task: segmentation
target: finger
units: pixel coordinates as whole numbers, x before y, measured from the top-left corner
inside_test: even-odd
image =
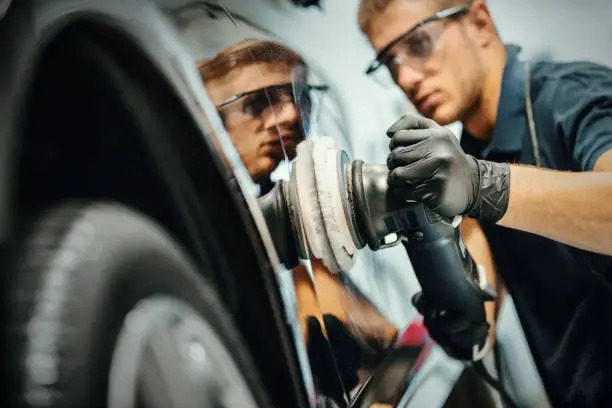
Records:
[[[397,167],[409,165],[425,159],[430,159],[432,156],[432,151],[430,143],[427,141],[422,141],[413,146],[405,147],[396,147],[387,157],[387,167],[391,170]]]
[[[439,200],[437,192],[439,189],[438,180],[435,179],[434,174],[437,168],[429,163],[423,163],[419,162],[409,166],[399,167],[390,172],[388,180],[389,189],[395,197],[400,200],[421,202],[431,208],[436,208]]]
[[[429,119],[419,115],[413,114],[406,114],[392,125],[391,125],[387,131],[387,136],[391,137],[397,132],[401,130],[420,129],[427,129],[440,127],[437,123]]]
[[[351,360],[354,360],[358,358],[361,348],[358,340],[341,321],[331,314],[326,314],[324,317],[324,325],[328,331],[332,348],[341,348],[335,354],[344,356],[347,363]]]
[[[400,130],[394,134],[390,141],[389,148],[390,150],[394,150],[395,148],[400,147],[411,146],[427,140],[430,140],[437,137],[440,133],[438,129],[417,129],[415,130]]]
[[[335,316],[331,314],[323,314],[323,322],[328,332],[330,337],[334,337],[338,340],[342,339],[344,341],[352,340],[353,337],[344,324]]]
[[[421,202],[437,212],[437,204],[439,200],[437,191],[439,190],[438,185],[439,181],[432,178],[421,180],[418,184],[411,185],[389,186],[388,192],[396,199],[400,201],[416,201]]]
[[[316,343],[320,341],[326,341],[323,333],[321,325],[319,321],[316,317],[312,316],[307,316],[307,329],[308,333],[307,336],[310,343]]]
[[[439,167],[436,160],[434,160],[430,157],[423,157],[418,160],[406,165],[399,165],[391,168],[388,177],[388,183],[389,187],[397,187],[408,186],[415,187],[426,181],[431,181],[434,175]]]

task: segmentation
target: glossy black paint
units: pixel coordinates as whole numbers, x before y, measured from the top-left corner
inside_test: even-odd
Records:
[[[291,338],[287,330],[272,263],[238,186],[231,181],[232,175],[217,153],[210,135],[213,130],[195,116],[216,114],[199,104],[190,90],[190,78],[182,68],[192,63],[167,50],[174,40],[169,26],[164,25],[164,17],[151,2],[97,1],[70,2],[21,0],[13,5],[0,23],[0,60],[9,62],[0,65],[0,237],[3,243],[10,242],[13,228],[22,216],[68,198],[93,198],[117,201],[135,208],[156,219],[187,248],[203,272],[211,276],[236,319],[276,406],[305,406],[304,391]],[[125,80],[135,83],[138,92],[122,93]]]

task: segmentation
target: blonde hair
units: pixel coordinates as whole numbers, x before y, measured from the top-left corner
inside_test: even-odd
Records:
[[[420,1],[429,5],[437,11],[458,6],[471,4],[473,0],[361,0],[359,5],[358,14],[358,23],[361,30],[364,34],[368,34],[375,18],[381,14],[388,8],[390,4],[400,1]]]
[[[305,66],[305,62],[299,54],[293,50],[277,41],[249,38],[228,46],[211,59],[198,62],[197,67],[204,82],[206,82],[224,77],[230,74],[236,69],[253,64],[261,63],[269,65],[271,69],[278,68],[289,69],[297,65]]]

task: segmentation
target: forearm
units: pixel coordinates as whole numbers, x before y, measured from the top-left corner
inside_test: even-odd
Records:
[[[510,165],[510,190],[508,206],[505,214],[498,224],[504,226],[536,234],[583,249],[612,256],[612,172],[564,172],[519,165]]]
[[[487,279],[489,283],[497,292],[498,296],[496,302],[485,302],[485,308],[487,316],[487,320],[491,326],[490,337],[492,344],[495,340],[495,332],[498,306],[503,302],[503,287],[498,287],[497,282],[501,283],[497,276],[494,260],[488,241],[478,221],[464,216],[461,226],[461,233],[468,251],[475,262],[485,268]]]

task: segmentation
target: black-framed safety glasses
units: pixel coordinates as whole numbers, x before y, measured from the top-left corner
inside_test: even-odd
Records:
[[[386,66],[393,76],[398,65],[409,64],[416,68],[431,56],[435,50],[444,29],[444,20],[453,17],[457,17],[469,11],[470,5],[464,5],[443,10],[423,20],[385,46],[377,55],[375,59],[371,62],[366,71],[366,75],[370,75],[376,71],[382,66]]]
[[[330,88],[326,85],[316,85],[303,83],[298,86],[294,83],[289,82],[265,87],[236,94],[226,99],[216,106],[221,115],[226,118],[229,114],[240,115],[241,119],[255,119],[260,117],[267,109],[281,105],[284,103],[294,103],[299,102],[304,111],[310,111],[310,106],[312,102],[311,93],[315,91],[325,92]]]

